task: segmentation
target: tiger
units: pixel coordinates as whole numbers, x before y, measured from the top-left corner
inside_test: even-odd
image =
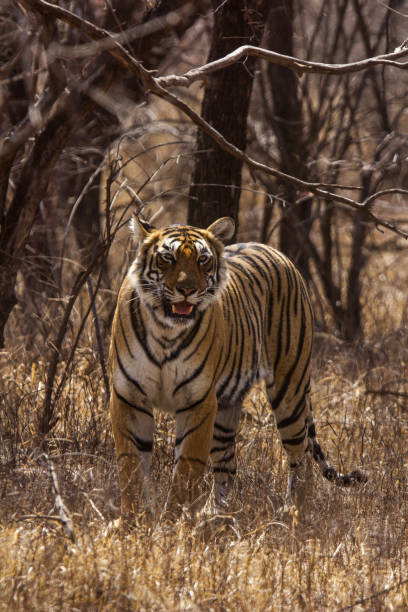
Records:
[[[270,246],[254,242],[226,245],[236,232],[233,218],[222,217],[205,229],[184,225],[171,225],[159,230],[140,215],[134,216],[133,231],[138,249],[120,290],[113,322],[110,352],[111,374],[111,416],[121,496],[121,517],[133,517],[142,505],[149,507],[149,475],[153,446],[154,420],[153,409],[175,416],[174,469],[165,507],[165,512],[176,513],[185,505],[195,512],[202,502],[201,483],[208,464],[212,466],[216,504],[222,508],[227,504],[237,469],[235,443],[243,399],[258,381],[263,380],[289,466],[286,498],[290,500],[298,486],[300,470],[305,457],[313,457],[325,478],[341,486],[350,486],[365,482],[367,477],[359,470],[341,474],[329,464],[317,439],[310,398],[310,370],[314,323],[311,302],[305,282],[295,265],[281,252]]]

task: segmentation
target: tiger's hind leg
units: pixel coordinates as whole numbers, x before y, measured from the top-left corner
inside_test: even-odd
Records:
[[[310,387],[308,383],[302,393],[297,393],[288,401],[287,394],[277,402],[276,396],[273,395],[273,385],[267,385],[267,389],[270,394],[270,400],[274,410],[279,433],[288,458],[289,466],[288,484],[286,498],[286,505],[293,503],[299,506],[305,501],[306,494],[313,492],[313,475],[311,457],[316,462],[321,472],[326,479],[340,486],[345,487],[353,486],[367,482],[367,476],[358,469],[345,474],[337,472],[328,462],[317,440],[310,399]]]
[[[286,507],[290,506],[293,504],[297,507],[301,507],[310,501],[311,495],[313,491],[313,470],[310,449],[307,445],[303,454],[299,457],[291,457],[288,450],[285,449],[288,456],[289,464],[289,468],[288,481],[285,502]]]
[[[225,407],[221,404],[218,408],[214,427],[214,431],[210,456],[213,467],[215,486],[215,502],[217,508],[224,509],[228,503],[228,498],[232,488],[236,471],[236,458],[235,439],[236,433],[240,419],[241,410],[241,406],[227,406]]]
[[[278,432],[288,459],[289,469],[288,481],[285,504],[287,506],[293,504],[300,506],[304,503],[308,493],[313,487],[313,473],[310,459],[312,450],[312,444],[309,435],[309,426],[313,421],[311,413],[309,393],[309,385],[299,392],[288,397],[288,393],[277,402],[273,381],[266,385],[270,402],[274,409]]]

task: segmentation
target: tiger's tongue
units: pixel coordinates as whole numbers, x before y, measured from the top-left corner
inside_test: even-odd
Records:
[[[193,309],[193,305],[186,301],[184,301],[172,305],[173,311],[174,313],[182,315],[189,315]]]

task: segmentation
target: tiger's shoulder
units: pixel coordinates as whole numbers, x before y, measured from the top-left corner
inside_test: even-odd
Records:
[[[284,260],[289,260],[284,254],[273,247],[262,243],[254,242],[246,242],[244,243],[237,243],[229,245],[224,248],[224,256],[228,259],[236,257],[243,257],[247,256],[260,257],[266,256],[275,257],[280,257]]]
[[[250,271],[252,269],[257,269],[261,272],[264,267],[270,270],[273,269],[282,273],[283,270],[289,268],[296,271],[296,267],[288,257],[280,251],[271,246],[255,242],[248,242],[246,243],[238,243],[226,246],[223,253],[225,262],[230,273],[234,270]]]

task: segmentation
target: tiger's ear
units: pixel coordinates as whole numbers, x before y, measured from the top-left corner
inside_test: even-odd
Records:
[[[130,227],[136,242],[142,241],[155,229],[148,221],[134,213],[130,221]]]
[[[235,232],[235,224],[234,220],[230,217],[222,217],[211,224],[206,230],[211,233],[218,239],[223,242],[230,240],[233,236]]]

